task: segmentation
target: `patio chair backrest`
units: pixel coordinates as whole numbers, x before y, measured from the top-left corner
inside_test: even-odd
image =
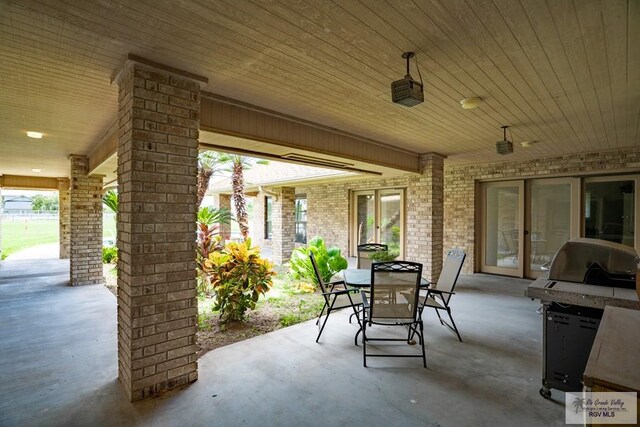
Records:
[[[463,264],[466,257],[465,252],[459,249],[453,249],[448,251],[439,278],[437,282],[436,289],[448,292],[453,292]],[[451,294],[442,294],[442,296],[448,304]]]
[[[410,322],[415,320],[418,303],[419,290],[422,272],[422,264],[404,261],[392,261],[390,262],[377,262],[372,265],[370,297],[370,318],[374,320],[379,319],[391,319]]]
[[[317,281],[320,287],[321,292],[323,293],[327,292],[327,290],[324,282],[321,275],[314,256],[312,252],[309,255]],[[328,296],[324,295],[325,299],[328,299]]]
[[[362,269],[367,269],[371,268],[372,261],[370,258],[371,253],[382,251],[387,251],[389,247],[385,244],[373,243],[369,243],[365,244],[361,244],[357,246],[358,257],[357,268]]]

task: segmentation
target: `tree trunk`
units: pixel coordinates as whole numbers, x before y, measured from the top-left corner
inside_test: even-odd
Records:
[[[210,179],[212,175],[213,170],[206,168],[198,168],[197,185],[197,205],[198,209],[199,209],[203,199],[205,196],[208,189]]]
[[[246,208],[246,202],[244,192],[243,164],[239,161],[235,161],[233,164],[231,182],[232,180],[233,197],[236,213],[236,218],[242,235],[244,240],[247,240],[249,231],[248,220],[248,214]]]

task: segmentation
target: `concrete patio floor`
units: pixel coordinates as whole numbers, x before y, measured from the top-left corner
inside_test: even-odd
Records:
[[[539,304],[522,296],[528,281],[480,275],[462,277],[453,303],[454,315],[465,342],[460,343],[449,330],[439,325],[434,312],[425,313],[428,370],[421,367],[420,359],[371,359],[369,368],[363,368],[361,348],[352,345],[357,326],[347,324],[347,312],[331,316],[319,345],[314,342],[317,327],[310,321],[209,352],[199,360],[199,380],[181,390],[133,404],[128,402],[117,381],[116,298],[102,285],[68,288],[68,261],[55,260],[3,262],[0,271],[0,425],[193,426],[279,425],[284,426],[343,425],[392,426],[487,426],[504,425],[535,426],[564,425],[563,393],[553,391],[557,402],[542,399],[538,393],[541,371],[541,318],[535,311]]]

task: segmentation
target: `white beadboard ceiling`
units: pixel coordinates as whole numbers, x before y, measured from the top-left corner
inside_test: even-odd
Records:
[[[0,174],[32,175],[31,168],[40,168],[43,176],[67,176],[69,154],[88,154],[117,118],[117,89],[109,80],[130,53],[208,77],[205,90],[421,153],[434,151],[447,155],[450,163],[504,161],[638,146],[640,109],[640,0],[399,0],[395,1],[319,0],[299,1],[263,0],[111,0],[1,0],[0,9]],[[415,51],[426,90],[425,103],[408,109],[390,103],[390,82],[404,76],[403,51]],[[502,138],[500,126],[510,125],[517,152],[507,157],[495,155],[495,141]],[[472,95],[484,99],[478,109],[462,110],[458,101]],[[26,138],[26,130],[45,132],[43,141]],[[518,143],[524,140],[538,142],[525,150]],[[419,77],[412,63],[413,78]]]

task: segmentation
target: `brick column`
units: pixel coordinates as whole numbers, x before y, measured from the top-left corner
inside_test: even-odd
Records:
[[[200,96],[198,83],[159,71],[149,71],[137,64],[128,64],[119,78],[119,130],[118,163],[119,212],[117,220],[119,257],[118,266],[118,343],[119,379],[131,400],[138,400],[193,381],[197,380],[196,327],[197,312],[195,259],[197,162]]]
[[[289,260],[292,252],[295,246],[295,189],[291,187],[281,187],[280,194],[277,199],[273,201],[272,220],[272,230],[273,234],[272,241],[272,259],[274,263],[281,264]]]
[[[444,167],[444,156],[434,153],[429,153],[421,156],[421,176],[414,182],[410,184],[407,193],[407,223],[406,242],[407,259],[424,263],[424,275],[432,281],[437,281],[442,268],[443,252],[443,229],[444,207],[443,187]]]
[[[59,259],[69,259],[70,255],[70,183],[68,179],[60,178],[58,179],[59,231]]]
[[[227,194],[218,194],[214,197],[215,205],[216,203],[216,208],[220,209],[224,208],[230,211],[231,209],[231,196]],[[225,240],[229,240],[231,237],[231,224],[219,224],[220,228],[220,233]]]
[[[88,157],[77,155],[71,155],[71,177],[69,195],[69,232],[70,282],[72,286],[103,283],[102,266],[102,197],[103,175],[87,175],[88,163]]]

